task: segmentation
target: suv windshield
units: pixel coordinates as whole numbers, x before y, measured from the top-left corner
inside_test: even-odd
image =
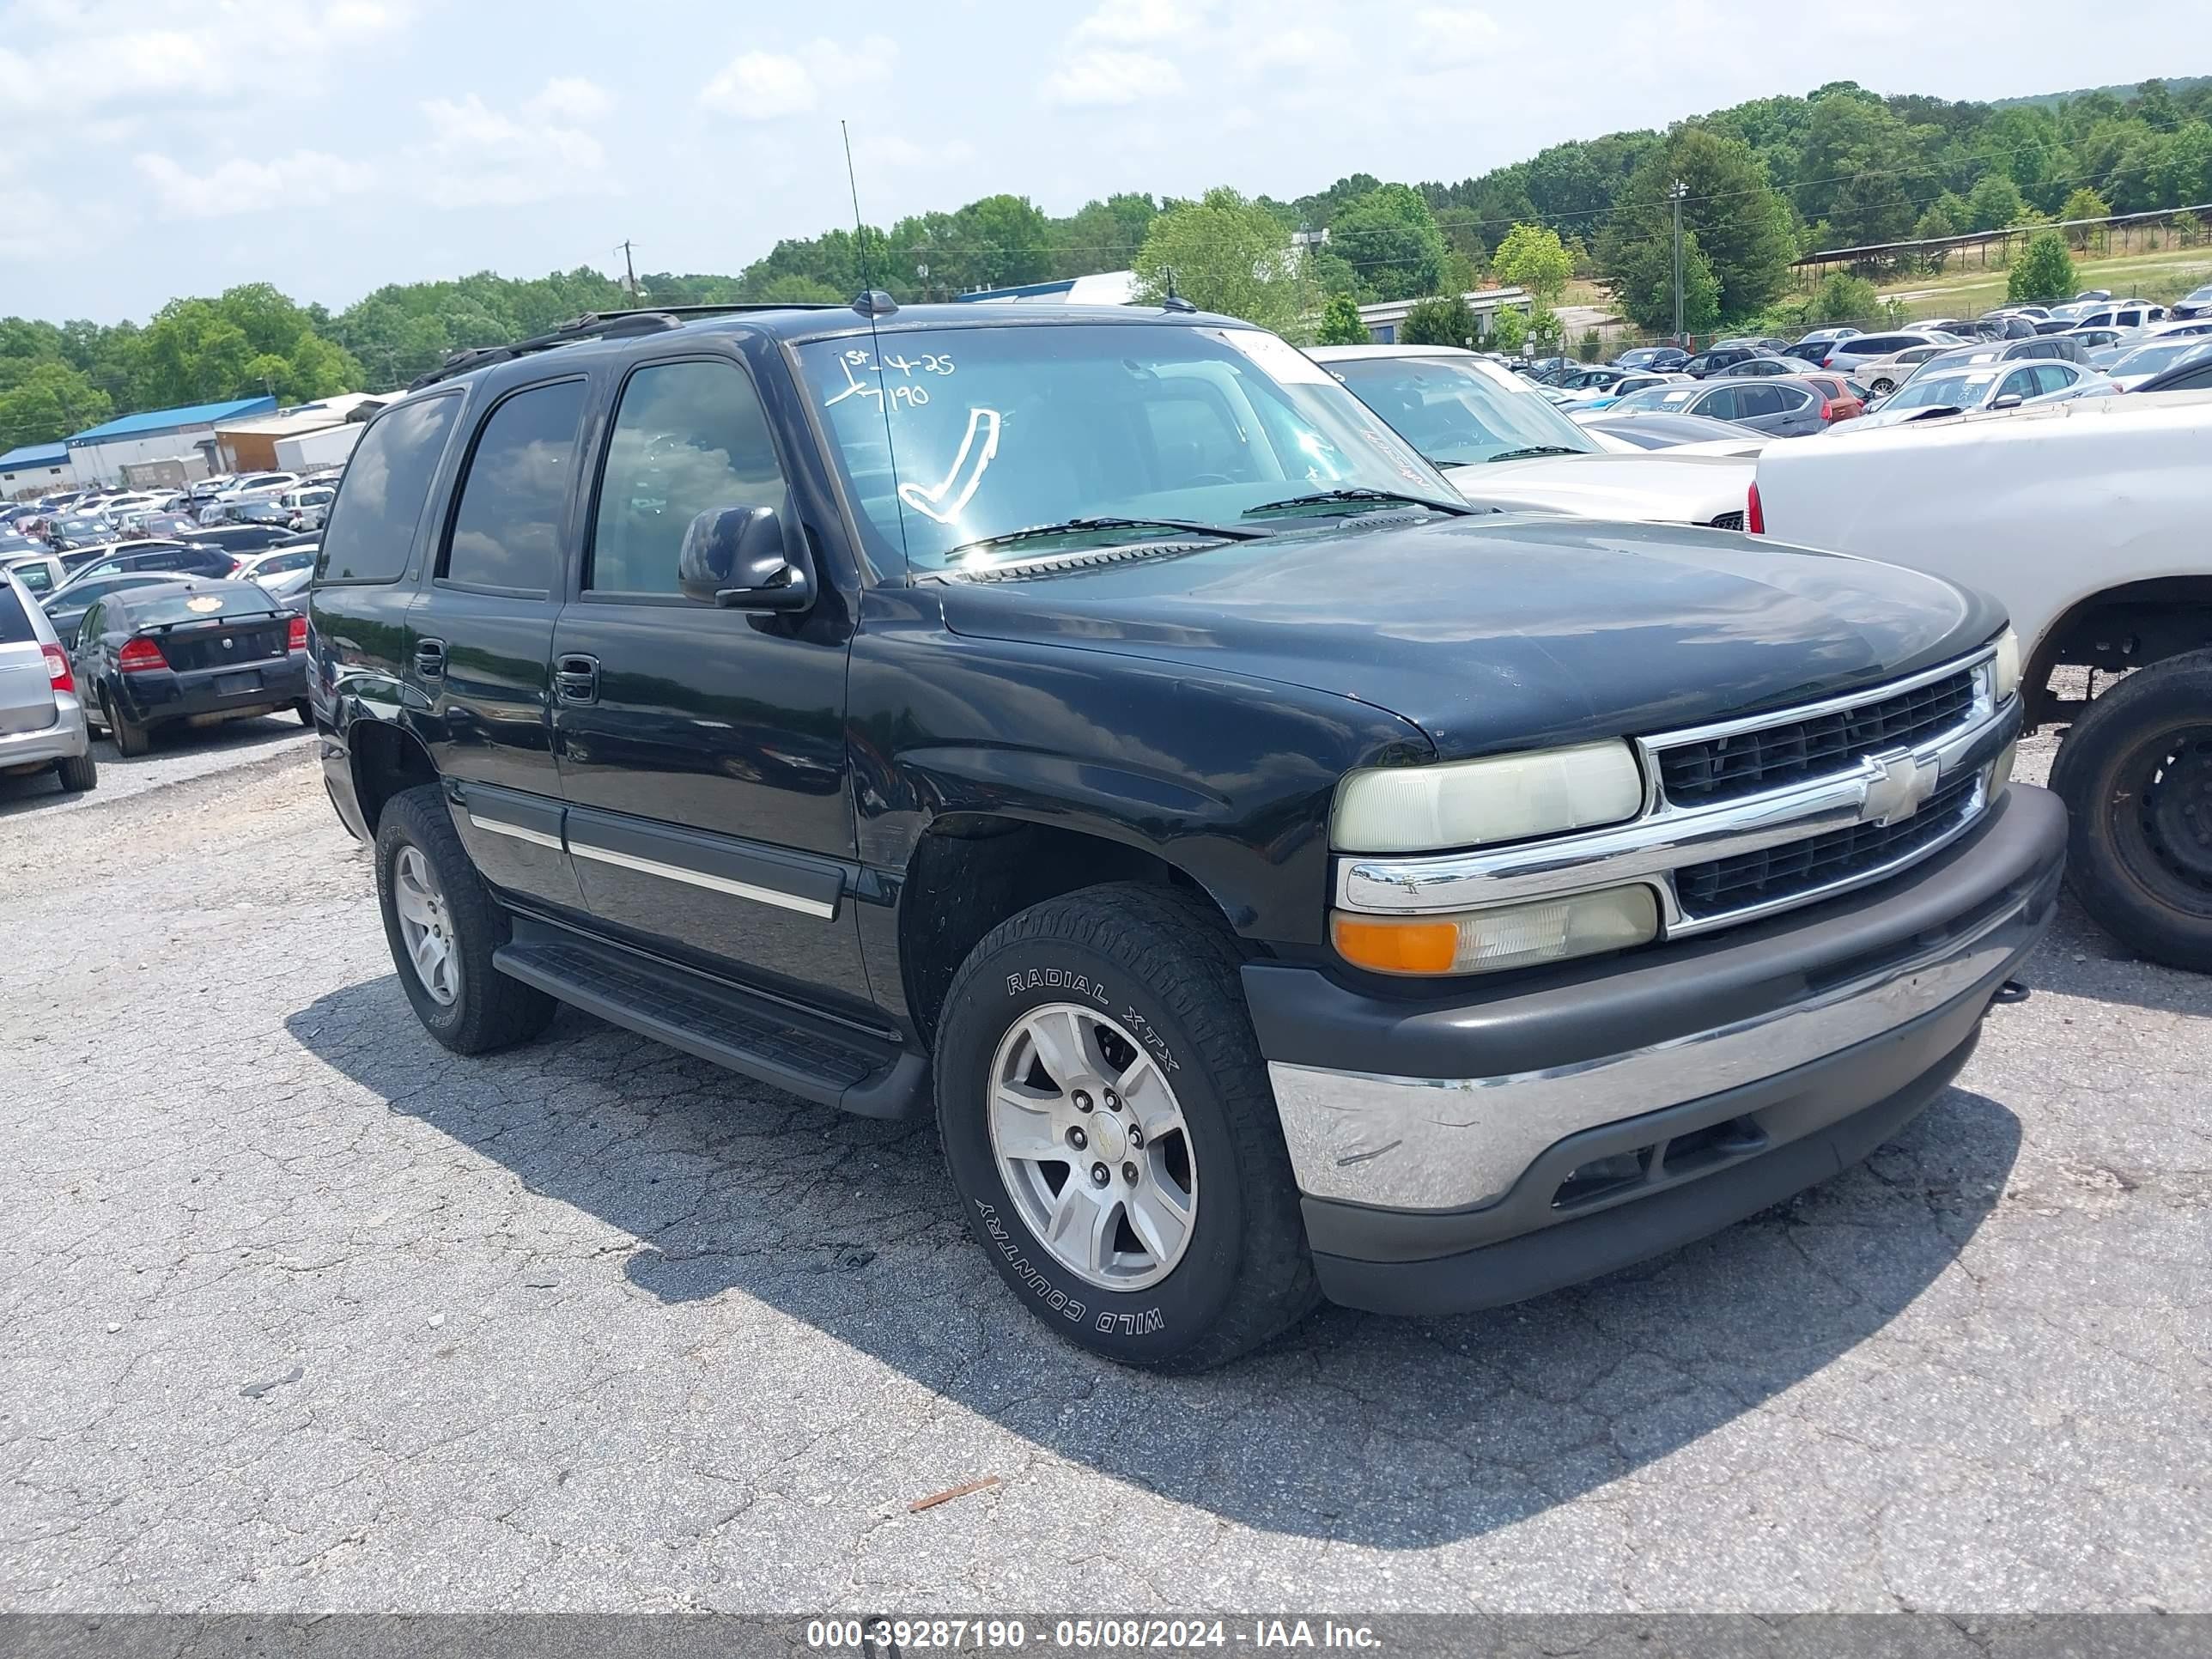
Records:
[[[1433,501],[1448,510],[1466,510],[1449,484],[1311,360],[1275,336],[1249,329],[1166,325],[939,327],[885,333],[878,343],[863,335],[799,345],[795,353],[852,496],[877,535],[916,573],[1030,559],[1054,550],[1036,539],[978,545],[1019,531],[1081,519],[1193,521],[1235,528],[1246,511],[1323,490],[1366,490]],[[1150,526],[1110,532],[1121,542],[1172,533]],[[1373,499],[1327,502],[1340,514],[1376,510]]]
[[[2212,355],[2212,338],[2191,337],[2138,346],[2112,363],[2106,372],[2112,375],[2148,375],[2203,355]]]
[[[1432,463],[1440,465],[1474,465],[1537,453],[1600,452],[1601,447],[1544,396],[1522,386],[1504,385],[1468,360],[1437,356],[1370,356],[1335,361],[1328,368]]]
[[[1996,374],[1995,369],[1978,369],[1919,377],[1890,399],[1885,408],[1893,410],[1937,406],[1966,408],[1978,406]]]

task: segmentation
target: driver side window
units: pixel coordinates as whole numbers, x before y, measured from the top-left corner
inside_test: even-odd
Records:
[[[678,595],[678,563],[685,530],[700,514],[730,507],[784,507],[787,491],[759,398],[746,374],[730,362],[696,361],[649,366],[635,372],[626,384],[611,436],[598,501],[586,588],[600,592]]]

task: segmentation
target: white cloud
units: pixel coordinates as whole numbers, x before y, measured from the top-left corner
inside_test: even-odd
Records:
[[[1182,38],[1194,33],[1203,21],[1206,6],[1194,0],[1107,0],[1076,26],[1077,39],[1104,41],[1120,45],[1141,45]]]
[[[769,121],[813,112],[820,104],[823,89],[843,91],[889,80],[894,70],[898,47],[890,38],[876,33],[853,43],[816,38],[794,55],[749,50],[727,63],[702,89],[697,100],[705,107],[749,120]]]
[[[606,90],[586,78],[571,76],[553,78],[524,106],[525,112],[542,120],[588,123],[602,118],[611,111],[615,100]]]
[[[977,153],[974,145],[965,139],[956,138],[933,143],[922,143],[898,134],[856,134],[854,143],[856,156],[862,166],[875,165],[900,169],[924,169],[959,165],[973,160]]]
[[[1468,7],[1431,7],[1422,8],[1414,16],[1414,30],[1420,45],[1414,59],[1427,67],[1462,64],[1494,56],[1502,34],[1498,21],[1485,11]]]
[[[1047,103],[1071,107],[1103,107],[1122,106],[1170,95],[1183,89],[1181,72],[1171,61],[1154,54],[1113,50],[1091,50],[1073,52],[1043,82],[1042,94]]]
[[[376,179],[374,167],[319,151],[302,149],[268,161],[236,156],[204,174],[195,174],[164,154],[142,154],[135,158],[136,169],[153,185],[163,216],[172,218],[214,218],[252,213],[295,200],[312,206],[331,196],[354,193],[370,188]]]
[[[751,120],[771,120],[813,110],[818,102],[819,91],[809,70],[795,57],[750,51],[735,58],[709,81],[698,97],[706,107]]]
[[[422,193],[435,205],[442,207],[517,205],[606,189],[605,152],[599,139],[578,127],[532,115],[519,119],[488,107],[477,94],[457,100],[430,100],[421,106],[430,128],[429,141],[411,152],[422,177]]]

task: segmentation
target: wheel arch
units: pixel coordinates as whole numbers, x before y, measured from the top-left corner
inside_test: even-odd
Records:
[[[2139,667],[2212,646],[2212,573],[2161,576],[2113,585],[2080,597],[2066,608],[2029,647],[2021,684],[2032,726],[2051,718],[2049,684],[2053,670],[2065,665],[2118,672]]]
[[[438,781],[437,769],[427,748],[413,734],[392,721],[366,717],[356,720],[347,729],[346,736],[349,772],[358,806],[371,840],[374,838],[382,809],[392,796],[406,789]]]

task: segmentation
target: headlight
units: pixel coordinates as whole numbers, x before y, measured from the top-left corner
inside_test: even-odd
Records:
[[[1458,763],[1364,770],[1349,775],[1339,787],[1332,823],[1332,843],[1338,851],[1371,854],[1431,851],[1514,841],[1627,820],[1641,810],[1644,785],[1635,757],[1626,743],[1613,741]]]
[[[2015,631],[2008,627],[1998,639],[1993,665],[1993,685],[1994,701],[2001,705],[2017,692],[2021,683],[2021,672],[2019,643]]]
[[[1376,972],[1407,975],[1443,975],[1501,970],[1642,945],[1657,937],[1659,917],[1656,899],[1650,887],[1636,884],[1528,903],[1444,915],[1390,917],[1334,912],[1331,937],[1340,955],[1349,963]]]

